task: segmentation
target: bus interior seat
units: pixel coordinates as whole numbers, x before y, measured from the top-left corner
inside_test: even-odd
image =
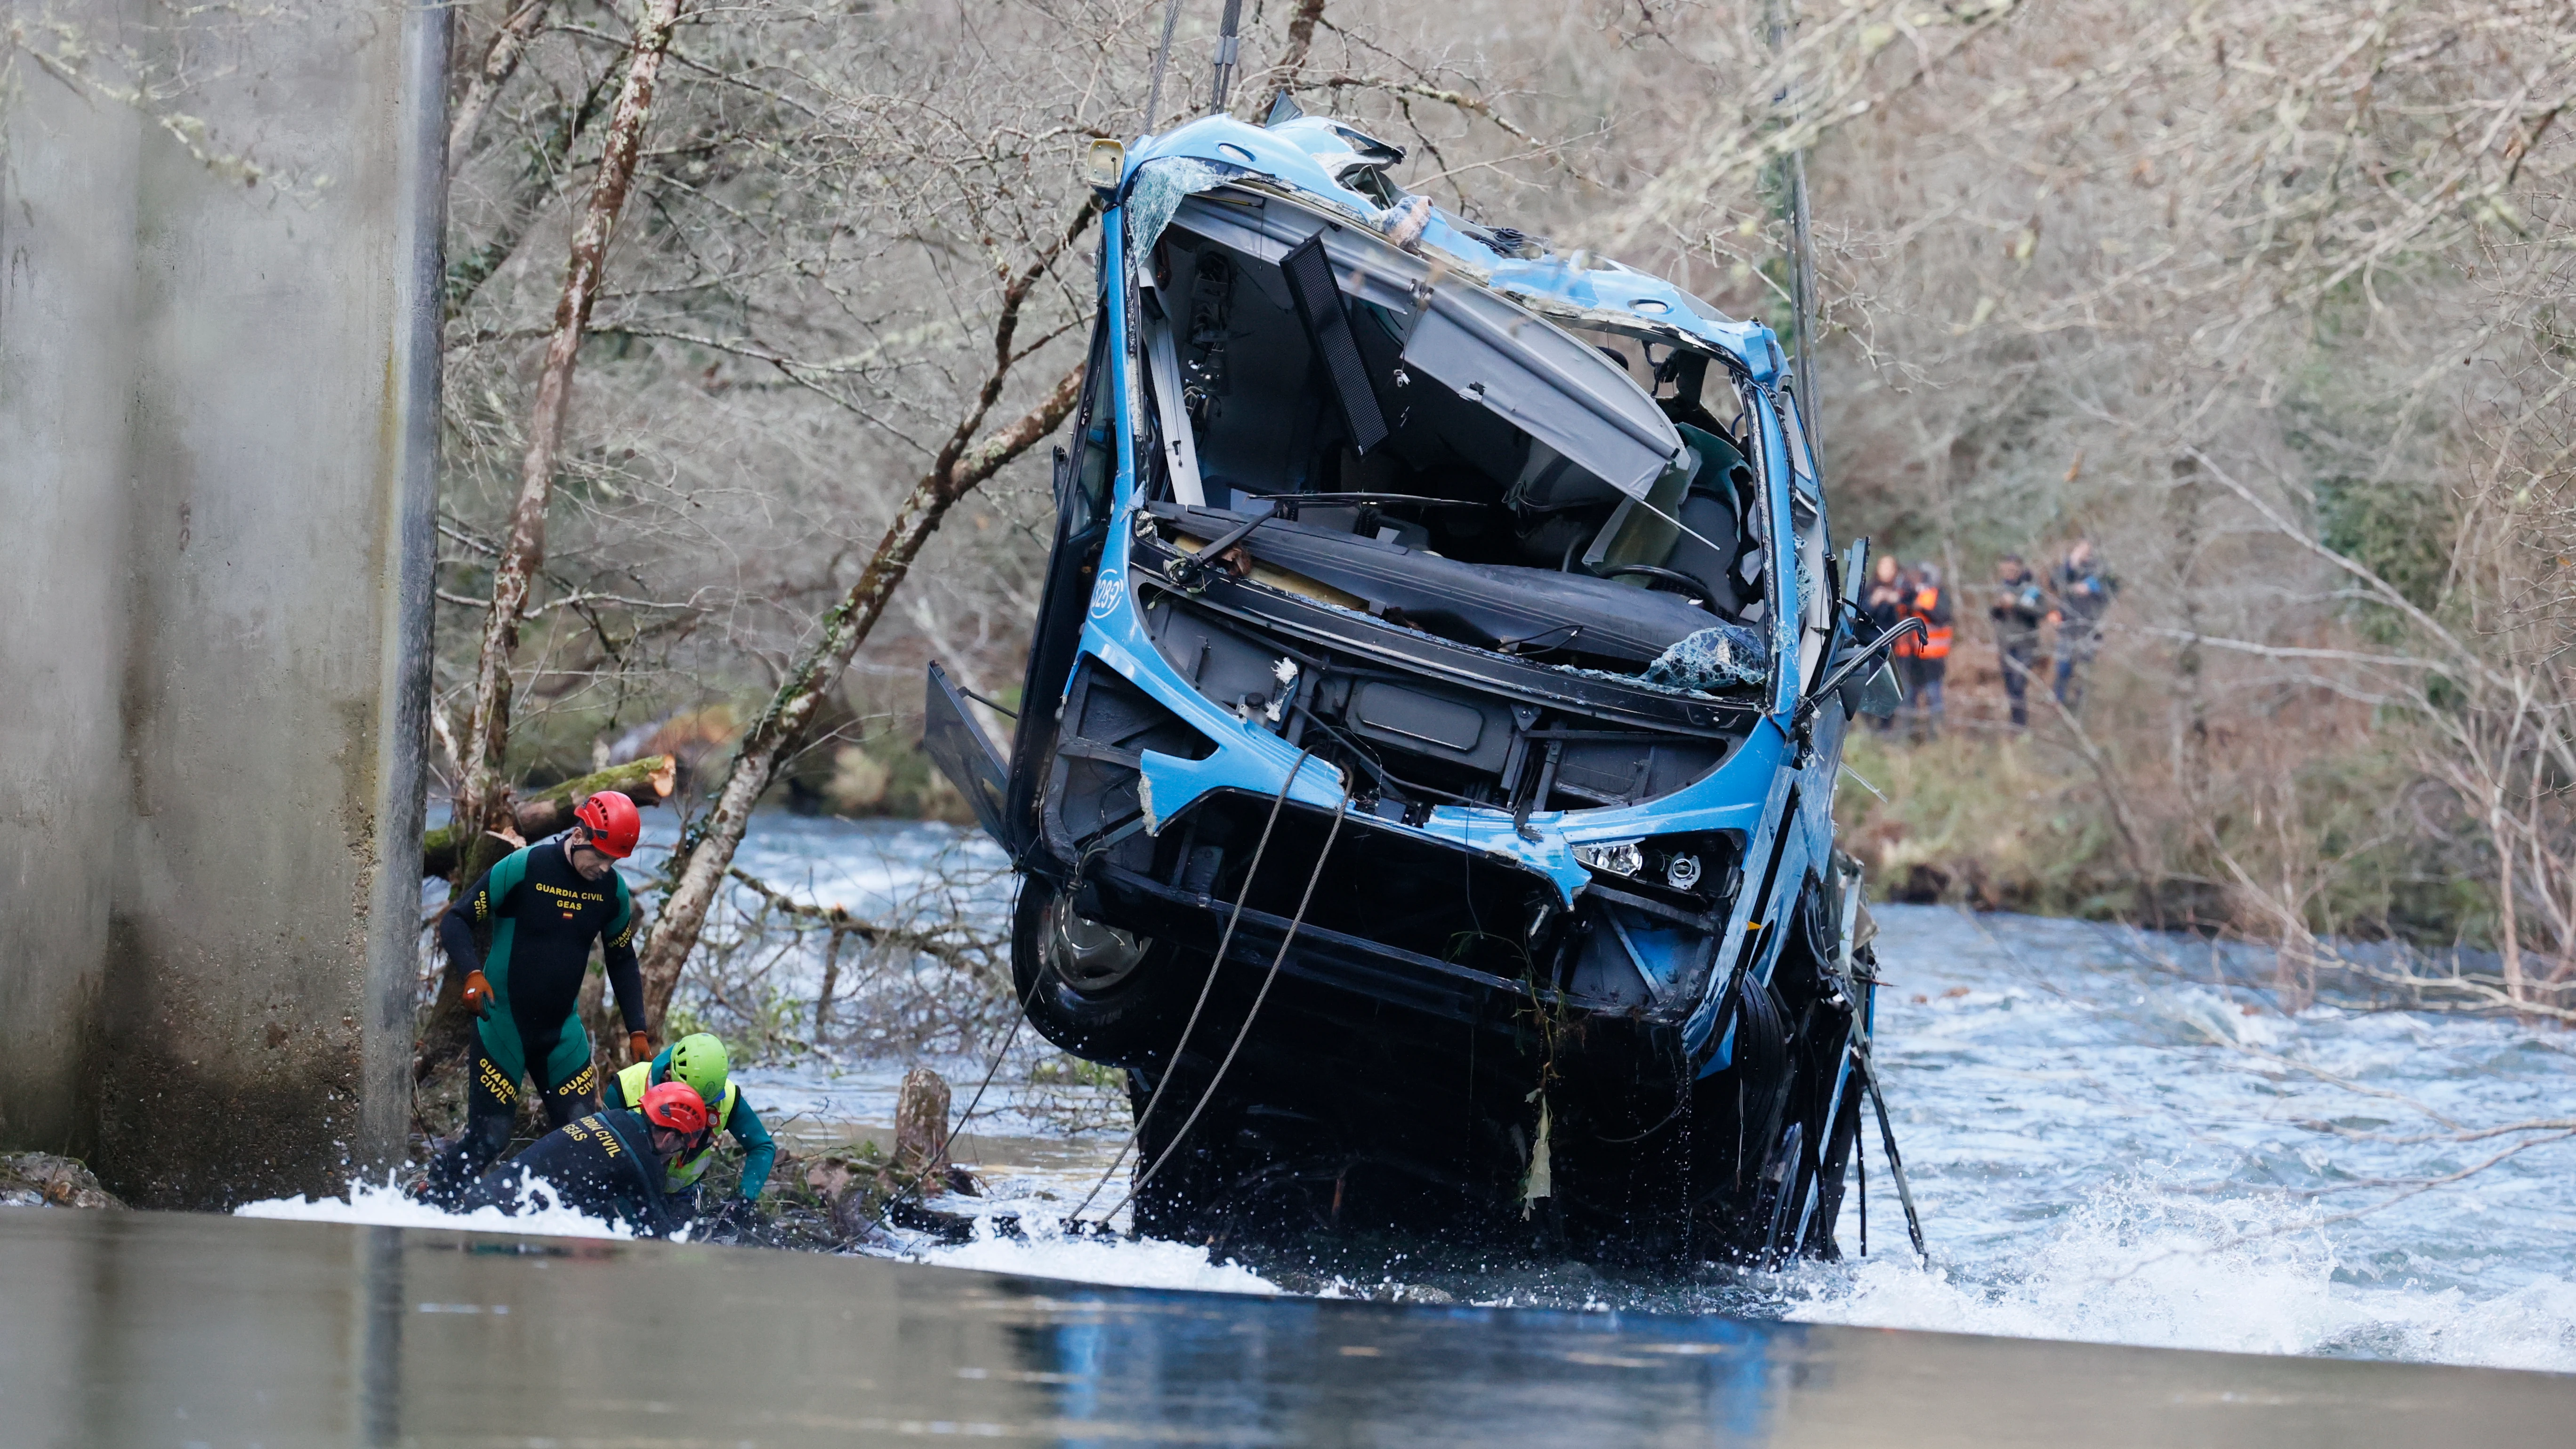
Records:
[[[1732,620],[1752,601],[1733,567],[1744,542],[1743,498],[1753,476],[1744,455],[1729,439],[1690,423],[1675,424],[1688,447],[1688,461],[1659,478],[1645,500],[1622,499],[1581,560],[1595,574],[1637,564],[1684,575],[1700,583],[1709,608]],[[1612,575],[1639,587],[1652,587],[1652,576],[1640,573]]]

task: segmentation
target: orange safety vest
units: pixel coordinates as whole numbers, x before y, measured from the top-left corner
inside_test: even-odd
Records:
[[[1898,647],[1910,657],[1917,657],[1927,660],[1944,660],[1952,648],[1953,630],[1951,624],[1935,622],[1932,616],[1939,603],[1939,589],[1927,588],[1918,592],[1906,610],[1906,616],[1925,620],[1926,631],[1920,638],[1902,641]],[[1915,647],[1907,650],[1908,643]]]
[[[1909,659],[1915,656],[1919,641],[1915,635],[1909,633],[1898,639],[1890,648],[1889,657],[1896,659]],[[1911,612],[1908,603],[1900,602],[1897,607],[1897,614],[1890,627],[1900,623]],[[1877,606],[1874,601],[1871,606],[1874,611]]]

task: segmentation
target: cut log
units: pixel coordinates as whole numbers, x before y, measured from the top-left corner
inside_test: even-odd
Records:
[[[516,831],[522,839],[533,840],[568,828],[579,803],[595,793],[607,790],[625,794],[641,808],[656,805],[669,797],[675,785],[677,762],[671,755],[660,755],[622,764],[568,781],[512,805]],[[456,872],[458,843],[454,826],[427,832],[423,838],[423,876],[450,876]]]
[[[911,1176],[920,1184],[916,1196],[934,1196],[946,1187],[949,1163],[947,1157],[951,1092],[943,1077],[928,1068],[916,1067],[909,1071],[901,1084],[896,1111],[895,1165],[898,1171]]]

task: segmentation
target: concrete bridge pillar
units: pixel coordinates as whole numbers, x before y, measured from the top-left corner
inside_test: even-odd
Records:
[[[72,1152],[132,1202],[187,1207],[338,1186],[352,1169],[400,1153],[407,1124],[434,520],[447,10],[395,0],[326,0],[283,13],[109,2],[47,10],[80,28],[78,62],[46,68],[19,54],[0,80],[0,1146]],[[186,80],[154,99],[123,99],[131,63]],[[55,53],[55,32],[28,26],[29,43]]]

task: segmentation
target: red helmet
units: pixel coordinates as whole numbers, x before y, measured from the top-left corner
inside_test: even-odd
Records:
[[[668,1081],[647,1088],[641,1106],[642,1113],[650,1124],[693,1136],[705,1131],[708,1124],[707,1110],[703,1100],[695,1090],[684,1082]]]
[[[592,794],[575,812],[576,819],[588,830],[591,844],[603,854],[613,859],[625,858],[635,850],[640,833],[640,813],[631,798],[614,790]]]

